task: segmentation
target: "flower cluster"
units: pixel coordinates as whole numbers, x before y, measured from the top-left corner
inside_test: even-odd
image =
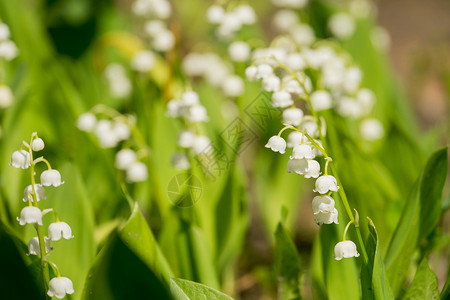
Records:
[[[10,31],[8,26],[0,21],[0,109],[8,108],[12,104],[14,97],[10,87],[3,83],[7,80],[3,77],[5,73],[1,64],[2,60],[9,61],[15,58],[18,54],[18,50],[14,42],[10,40]],[[0,128],[0,137],[1,135],[1,126]]]
[[[240,4],[242,5],[225,7],[218,5],[213,5],[208,8],[207,13],[207,19],[210,23],[218,25],[217,32],[218,37],[226,39],[232,38],[235,34],[238,31],[245,25],[253,25],[256,21],[256,16],[255,12],[251,6],[244,4]]]
[[[50,163],[42,156],[34,159],[33,154],[44,149],[44,142],[36,132],[32,134],[30,143],[23,141],[19,150],[15,151],[12,155],[10,165],[16,168],[26,169],[30,169],[31,177],[31,184],[24,189],[23,200],[27,205],[21,211],[20,215],[17,219],[20,225],[33,224],[36,229],[37,237],[33,237],[28,243],[29,255],[40,255],[43,267],[50,263],[56,269],[57,273],[57,277],[51,279],[48,283],[48,289],[47,293],[50,297],[55,296],[61,299],[67,294],[74,293],[73,285],[70,279],[66,277],[62,277],[59,270],[55,264],[47,259],[49,253],[52,249],[50,245],[50,241],[57,241],[61,239],[69,239],[73,238],[71,227],[65,222],[61,221],[53,208],[46,209],[42,211],[39,206],[41,200],[46,200],[46,196],[45,187],[53,186],[57,187],[63,184],[60,173],[56,169],[52,169]],[[47,227],[47,236],[44,236],[43,223],[43,216],[52,211],[56,220]],[[40,162],[44,162],[48,169],[42,172],[40,176],[40,183],[36,183],[35,178],[35,166]],[[49,274],[43,270],[44,274]]]
[[[179,170],[185,170],[191,167],[188,154],[198,155],[206,153],[210,150],[209,147],[211,143],[210,139],[206,135],[198,134],[199,129],[198,124],[209,120],[206,109],[203,105],[200,104],[199,97],[197,93],[193,91],[187,91],[182,94],[180,99],[172,99],[167,105],[167,116],[180,119],[185,125],[185,129],[178,134],[177,146],[181,149],[172,156],[172,163],[175,168]]]
[[[148,169],[146,164],[140,161],[148,155],[147,147],[141,142],[137,142],[132,135],[132,128],[135,128],[136,119],[132,116],[125,116],[112,109],[102,105],[98,105],[91,109],[91,111],[80,115],[77,121],[77,127],[81,130],[87,132],[92,132],[98,139],[100,146],[104,148],[113,148],[121,144],[123,148],[116,153],[115,164],[117,169],[125,172],[127,182],[139,182],[147,180],[148,176]],[[132,143],[137,144],[138,151],[131,150]],[[100,118],[105,115],[107,118]]]
[[[164,52],[171,50],[175,45],[175,36],[168,28],[167,24],[164,22],[172,15],[172,9],[169,1],[165,0],[136,0],[132,6],[133,13],[144,20],[143,30],[146,38],[150,39],[151,47],[157,51]]]
[[[10,39],[10,31],[8,26],[0,21],[0,59],[5,59],[6,61],[10,61],[15,58],[18,54],[19,51],[15,43],[11,40]]]
[[[280,30],[284,31],[285,35],[276,37],[271,47],[258,49],[253,52],[253,64],[246,69],[246,77],[252,81],[261,81],[264,90],[272,93],[272,105],[283,110],[282,114],[284,127],[277,135],[271,137],[265,147],[282,154],[286,153],[286,148],[292,149],[286,172],[298,174],[306,178],[316,178],[314,192],[318,193],[311,202],[315,221],[318,225],[327,224],[338,224],[338,214],[332,194],[340,189],[334,176],[328,174],[328,167],[332,159],[327,154],[323,145],[323,139],[326,134],[326,122],[318,115],[321,111],[333,109],[344,118],[360,119],[370,113],[375,101],[374,92],[361,87],[362,73],[357,67],[349,62],[348,58],[332,44],[319,43],[309,25],[300,23],[294,11],[284,9],[276,13],[274,22]],[[360,132],[373,140],[382,136],[382,127],[378,120],[371,119],[362,123],[365,129]],[[335,256],[338,260],[344,257],[359,256],[355,248],[348,246],[354,242],[344,240],[348,225],[344,234],[343,242],[336,244]],[[322,173],[320,164],[317,158],[324,156],[325,165]],[[292,130],[286,141],[281,135],[286,130]],[[354,223],[352,214],[350,223]]]

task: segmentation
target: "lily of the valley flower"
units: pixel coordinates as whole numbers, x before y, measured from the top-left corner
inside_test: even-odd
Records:
[[[125,170],[133,163],[137,160],[136,154],[133,150],[129,149],[123,149],[119,151],[118,151],[115,158],[115,165],[117,169],[121,170]]]
[[[27,206],[22,209],[20,216],[20,219],[18,216],[17,221],[19,221],[20,226],[21,225],[30,224],[34,224],[43,225],[42,220],[42,214],[41,210],[37,207],[31,206]]]
[[[64,239],[69,239],[73,238],[72,231],[70,227],[67,223],[63,222],[54,222],[56,223],[51,223],[48,228],[48,235],[49,239],[53,241],[57,241],[61,239],[61,237],[66,238]]]
[[[129,182],[139,182],[147,180],[148,176],[148,169],[146,165],[144,163],[140,162],[135,162],[129,166],[126,170],[126,180]]]
[[[265,147],[270,149],[275,152],[279,152],[282,154],[286,153],[285,152],[286,146],[286,142],[282,137],[278,136],[272,136],[269,140]]]
[[[339,187],[336,180],[334,176],[330,175],[323,175],[325,176],[320,176],[316,181],[315,185],[315,189],[314,191],[319,193],[321,194],[325,194],[331,191],[337,192],[339,188]]]
[[[66,294],[72,294],[74,293],[73,284],[71,280],[69,278],[65,277],[55,277],[50,280],[49,285],[49,289],[47,293],[48,296],[52,297],[54,296],[60,299],[64,298]]]
[[[39,241],[38,237],[34,237],[29,241],[28,246],[29,251],[28,255],[40,255],[40,248]],[[46,253],[49,253],[52,249],[50,245],[50,240],[48,237],[44,237]]]
[[[41,199],[45,200],[46,198],[45,188],[40,184],[35,184],[34,187],[35,192],[36,196],[36,200],[39,202]],[[32,201],[32,196],[31,196],[32,190],[32,186],[30,185],[25,188],[24,193],[23,201],[26,202],[29,200],[29,196]]]
[[[292,157],[292,158],[297,159],[304,159],[302,158],[308,159],[312,159],[315,157],[312,146],[308,144],[303,144],[301,145],[297,145],[293,148]]]
[[[65,182],[61,181],[61,177],[60,172],[54,169],[49,169],[51,170],[46,170],[42,172],[40,177],[41,181],[41,184],[44,186],[51,186],[53,185],[55,187],[59,186]]]
[[[359,257],[360,255],[357,251],[357,249],[355,243],[349,240],[345,241],[342,241],[336,244],[335,249],[334,247],[335,257],[336,260],[340,260],[343,258]]]
[[[18,150],[13,153],[11,159],[11,163],[10,165],[16,168],[28,169],[27,168],[31,166],[30,159],[30,153],[24,150]]]
[[[32,141],[31,147],[33,151],[39,151],[43,149],[44,149],[44,143],[42,139],[41,138],[37,138]]]

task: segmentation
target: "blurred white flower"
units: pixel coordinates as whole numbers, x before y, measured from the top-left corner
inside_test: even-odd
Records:
[[[133,162],[126,170],[126,178],[127,182],[139,182],[147,180],[148,176],[148,169],[147,167],[144,163],[140,162]]]
[[[225,15],[225,11],[224,10],[221,6],[217,5],[211,5],[207,10],[206,16],[208,21],[213,24],[219,24],[222,22]]]
[[[189,108],[188,113],[186,117],[187,120],[192,123],[204,122],[209,120],[208,115],[207,117],[207,112],[205,107],[199,104],[198,104],[190,107]]]
[[[196,136],[192,131],[188,130],[182,130],[184,131],[180,132],[178,137],[177,144],[179,147],[186,148],[191,148],[195,142]]]
[[[152,44],[155,49],[155,50],[163,52],[168,51],[174,48],[175,44],[175,37],[173,33],[169,30],[165,29],[160,31],[159,31],[157,35],[154,36],[154,39]]]
[[[350,37],[354,34],[356,27],[355,20],[349,15],[345,13],[336,13],[329,18],[328,25],[329,29],[333,35],[340,39],[346,39]]]
[[[360,133],[363,139],[367,140],[368,141],[375,141],[381,139],[384,135],[385,134],[384,129],[382,123],[378,120],[374,118],[370,118],[363,120],[360,124]]]
[[[120,170],[125,170],[132,164],[137,161],[136,153],[133,150],[129,149],[122,149],[116,153],[115,160],[115,167]]]
[[[249,45],[245,42],[239,41],[235,41],[230,45],[228,49],[228,53],[229,55],[231,60],[237,62],[243,62],[248,60],[250,56],[251,49]]]
[[[374,47],[381,51],[386,51],[389,49],[391,42],[391,38],[389,33],[385,28],[381,27],[378,26],[372,30],[371,37],[371,41]]]
[[[142,50],[135,53],[132,59],[131,64],[131,68],[135,70],[135,71],[144,72],[142,73],[148,72],[152,69],[155,61],[155,55],[150,51],[146,50]]]
[[[211,143],[210,139],[206,136],[197,136],[192,147],[193,152],[198,155],[199,154],[204,154],[208,153],[212,151]]]
[[[246,68],[245,73],[247,79],[251,81],[255,81],[257,79],[258,73],[258,68],[255,66],[250,66]]]
[[[277,29],[282,30],[280,31],[285,31],[294,26],[295,24],[299,22],[299,18],[297,13],[292,10],[284,9],[276,12],[273,18],[273,23]]]
[[[9,61],[13,59],[17,56],[19,51],[14,42],[8,40],[6,41],[0,42],[0,58],[3,58]]]
[[[226,77],[222,84],[222,90],[225,95],[229,97],[237,97],[241,96],[244,91],[244,83],[240,76],[235,75],[231,75]]]
[[[197,93],[193,91],[187,91],[183,93],[181,97],[181,101],[182,105],[188,106],[192,106],[198,104],[199,104],[199,97]]]
[[[8,107],[12,104],[14,96],[11,90],[8,86],[4,85],[0,85],[0,108],[4,108]]]
[[[247,5],[240,5],[235,8],[234,13],[241,22],[242,24],[249,25],[254,24],[256,21],[256,15],[254,10],[251,6]]]
[[[177,152],[172,155],[172,157],[171,162],[175,169],[180,170],[185,170],[189,169],[191,165],[190,164],[188,156],[183,152]]]
[[[296,9],[300,9],[304,7],[308,2],[308,0],[272,0],[272,2],[275,6],[291,8]]]
[[[287,172],[290,173],[294,172],[300,175],[304,174],[306,170],[308,167],[308,161],[305,159],[298,159],[290,158],[287,164]]]
[[[342,241],[336,244],[334,250],[335,254],[335,258],[336,260],[340,260],[343,258],[359,257],[360,255],[357,251],[357,249],[355,243],[349,240],[345,241]]]
[[[292,148],[297,145],[299,145],[303,143],[303,142],[308,140],[306,139],[308,138],[304,137],[303,133],[297,131],[293,131],[288,135],[287,142],[287,147]]]
[[[6,24],[2,23],[0,23],[0,41],[5,41],[9,39],[10,37],[10,32],[9,28]]]
[[[284,91],[277,91],[279,92],[274,92],[272,96],[272,103],[274,107],[286,107],[290,106],[295,103],[294,102],[291,96],[288,92]]]
[[[95,115],[90,113],[84,113],[80,115],[77,120],[77,126],[80,130],[88,132],[92,132],[94,129],[96,125],[97,119]]]
[[[327,91],[319,90],[314,92],[310,95],[310,99],[313,107],[315,111],[320,111],[330,109],[332,106],[332,100],[331,96]]]

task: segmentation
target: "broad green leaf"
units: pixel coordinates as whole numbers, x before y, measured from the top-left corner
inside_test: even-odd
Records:
[[[170,286],[172,295],[175,300],[195,300],[199,299],[218,300],[232,300],[232,298],[212,288],[205,285],[187,280],[176,278],[170,280]]]
[[[27,259],[25,255],[27,248],[4,224],[0,222],[0,263],[1,267],[0,294],[2,299],[46,299],[45,296],[44,284],[40,271],[40,260],[33,256]],[[33,272],[34,265],[35,266],[39,267]]]
[[[382,300],[387,299],[394,299],[385,270],[380,249],[377,231],[371,219],[368,217],[368,223],[369,235],[367,239],[366,245],[369,261],[367,266],[363,266],[363,269],[361,273],[361,280],[363,299],[378,299]]]
[[[407,271],[410,264],[412,256],[419,242],[429,234],[434,228],[440,216],[442,201],[442,192],[447,174],[447,167],[448,163],[447,154],[447,147],[434,153],[430,158],[415,185],[404,208],[402,216],[392,239],[390,243],[385,262],[389,279],[394,295],[397,295],[400,290],[407,275]]]
[[[133,211],[129,219],[125,225],[120,231],[121,238],[134,253],[148,265],[159,278],[160,280],[164,282],[169,286],[169,278],[173,277],[173,275],[169,265],[154,237],[153,234],[141,212],[137,203],[136,202]]]
[[[67,164],[62,167],[58,168],[65,183],[58,187],[51,187],[47,188],[47,200],[39,202],[46,208],[52,208],[57,212],[60,219],[65,222],[71,227],[74,238],[68,240],[62,239],[52,243],[53,251],[50,252],[48,259],[56,264],[63,275],[71,279],[74,285],[75,292],[72,296],[73,299],[80,299],[87,273],[95,258],[96,248],[94,238],[94,219],[91,204],[86,193],[84,184],[77,168],[70,164]],[[53,214],[49,214],[44,217],[44,223],[47,224],[54,222]]]
[[[278,291],[279,299],[301,299],[301,274],[302,270],[301,265],[301,261],[294,243],[282,223],[279,223],[276,230],[275,235],[274,269],[278,284]]]
[[[163,300],[172,298],[164,285],[147,265],[135,255],[133,251],[127,247],[126,242],[121,239],[118,233],[113,233],[109,241],[101,251],[97,257],[95,262],[88,274],[85,287],[83,293],[83,299],[90,300],[106,299],[111,300],[146,299],[154,299]]]
[[[437,277],[434,273],[430,268],[427,259],[423,259],[418,268],[415,276],[403,299],[406,300],[421,300],[425,299],[430,300],[435,300],[440,299]]]

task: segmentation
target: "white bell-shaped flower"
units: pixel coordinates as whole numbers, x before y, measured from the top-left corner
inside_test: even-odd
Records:
[[[333,211],[335,207],[335,202],[333,198],[327,195],[323,196],[319,196],[315,196],[312,201],[312,208],[313,212],[315,215],[319,213],[328,213]]]
[[[280,78],[275,75],[271,75],[266,77],[264,77],[262,82],[262,86],[265,91],[272,92],[279,91],[281,83],[281,82]]]
[[[315,221],[318,225],[327,224],[333,224],[331,223],[339,224],[338,221],[338,212],[336,208],[333,208],[332,211],[328,212],[319,212],[316,214],[315,215]]]
[[[48,228],[48,235],[49,239],[53,241],[57,241],[61,239],[62,237],[65,239],[69,239],[73,238],[72,231],[70,227],[67,223],[63,222],[54,222],[56,223],[51,223]]]
[[[293,149],[291,158],[296,159],[312,159],[314,158],[313,149],[311,145],[307,144],[303,144],[299,145],[295,145]]]
[[[30,153],[25,150],[20,150],[13,152],[11,159],[11,163],[10,165],[16,168],[28,169],[27,168],[31,166],[30,157]]]
[[[303,134],[303,133],[297,131],[293,131],[288,135],[287,142],[287,147],[292,148],[297,145],[299,145],[306,141],[307,141],[307,139]]]
[[[33,206],[27,206],[22,209],[20,216],[20,219],[18,216],[17,221],[19,221],[20,226],[21,225],[30,224],[34,224],[43,225],[42,220],[42,214],[41,210],[37,207]]]
[[[287,172],[290,173],[294,172],[300,175],[304,174],[308,166],[308,161],[305,159],[292,159],[292,158],[288,161],[287,166]]]
[[[122,149],[116,153],[115,160],[115,165],[117,169],[122,170],[126,170],[132,163],[136,162],[137,158],[136,154],[133,150],[129,149]]]
[[[262,64],[257,67],[258,70],[257,75],[257,79],[262,79],[271,76],[273,73],[273,69],[270,65],[266,64]]]
[[[5,41],[9,39],[10,37],[10,31],[8,25],[7,25],[4,23],[0,23],[0,41]]]
[[[64,183],[65,182],[61,181],[61,175],[58,170],[53,169],[49,169],[51,170],[46,170],[42,172],[40,177],[41,181],[41,184],[44,186],[52,186],[57,187]]]
[[[325,194],[331,191],[337,192],[339,188],[339,187],[336,180],[334,176],[330,175],[323,175],[325,176],[321,176],[316,180],[314,192],[317,192],[321,194]]]
[[[55,296],[56,298],[60,299],[64,298],[66,294],[73,294],[74,292],[73,284],[71,280],[69,278],[65,277],[55,277],[50,280],[49,285],[49,289],[47,293],[47,295],[51,297]]]
[[[211,143],[210,139],[206,136],[197,136],[192,146],[192,149],[195,154],[204,154],[208,153],[212,150]]]
[[[46,199],[46,195],[45,188],[40,184],[35,184],[34,187],[35,192],[36,196],[36,200],[39,202],[41,199],[44,200]],[[32,202],[33,201],[32,194],[32,186],[30,185],[24,189],[24,194],[23,201],[27,203],[29,196]]]
[[[37,138],[32,141],[31,147],[33,151],[39,151],[43,149],[44,149],[45,144],[44,143],[42,139],[41,138]]]
[[[323,156],[323,154],[317,147],[313,145],[313,153],[315,156],[316,157]],[[323,146],[320,140],[316,140],[316,139],[314,140],[316,144],[318,144],[323,150]]]
[[[78,129],[83,130],[81,131],[91,132],[93,131],[96,125],[97,119],[95,115],[90,113],[84,113],[80,115],[77,120],[77,125]]]
[[[126,180],[129,182],[141,182],[147,180],[148,176],[148,169],[147,167],[144,163],[140,162],[133,162],[126,170]]]
[[[313,107],[315,111],[320,111],[330,109],[332,106],[332,99],[330,93],[326,92],[328,91],[319,90],[314,92],[310,95],[310,99]]]
[[[158,51],[165,52],[171,50],[175,46],[175,42],[176,42],[174,34],[169,30],[165,29],[161,30],[163,31],[158,32],[158,34],[154,36],[154,39],[152,43],[154,48]]]
[[[195,142],[196,134],[189,130],[185,130],[181,132],[180,133],[178,137],[177,144],[179,147],[186,148],[191,148]]]
[[[39,241],[38,237],[35,237],[31,238],[28,244],[28,247],[29,251],[28,255],[40,255],[40,248]],[[50,240],[48,237],[44,237],[44,238],[46,253],[49,253],[52,249],[50,245]]]
[[[286,107],[291,106],[294,102],[292,99],[291,95],[288,92],[284,91],[277,91],[279,92],[274,92],[272,96],[272,103],[274,107]]]
[[[335,254],[335,258],[336,260],[340,260],[343,258],[359,257],[360,255],[357,251],[356,244],[349,240],[345,240],[347,241],[342,241],[336,244],[334,250]]]
[[[329,20],[328,25],[329,29],[334,36],[341,39],[346,39],[352,36],[355,31],[356,27],[356,24],[354,19],[349,15],[345,13],[338,13],[333,15],[332,15]]]
[[[301,122],[304,114],[302,110],[298,108],[289,108],[283,111],[283,123],[288,124],[294,126],[298,126]]]
[[[282,154],[284,154],[286,149],[286,142],[282,137],[278,136],[272,136],[269,140],[265,147],[270,149],[275,152],[279,152]]]
[[[183,93],[181,97],[181,101],[182,105],[187,106],[192,106],[198,104],[199,104],[199,97],[197,93],[193,91],[187,91]]]
[[[308,160],[308,166],[304,173],[300,175],[302,175],[306,178],[315,178],[319,177],[320,173],[320,164],[315,160]]]
[[[174,168],[178,170],[186,170],[190,168],[191,166],[189,159],[186,154],[187,153],[181,152],[177,152],[172,155],[172,157],[171,162]]]

